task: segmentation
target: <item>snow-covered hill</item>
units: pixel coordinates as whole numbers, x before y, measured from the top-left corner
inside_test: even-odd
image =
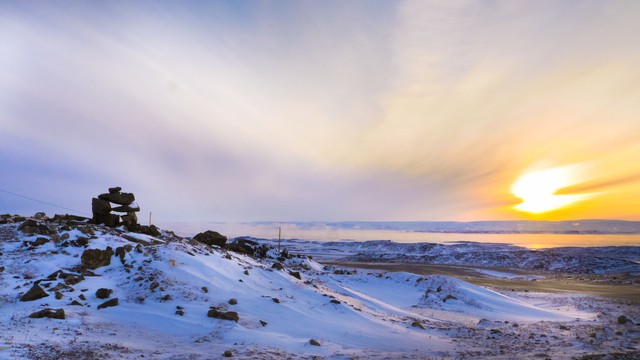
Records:
[[[40,216],[34,219],[7,218],[7,224],[0,225],[0,359],[87,359],[91,358],[216,359],[225,356],[260,359],[301,358],[464,358],[472,345],[490,335],[506,345],[484,353],[498,355],[514,343],[512,336],[527,336],[548,324],[566,324],[577,330],[591,328],[598,313],[585,307],[547,302],[535,304],[514,294],[510,296],[444,276],[423,277],[406,273],[371,273],[325,267],[307,258],[276,253],[273,249],[253,252],[258,246],[250,242],[224,249],[207,245],[163,231],[157,237],[90,224],[71,217],[58,216],[52,219]],[[636,325],[624,323],[617,326],[626,333]],[[579,342],[573,345],[577,354],[585,351]],[[531,355],[535,349],[524,351],[513,346],[514,351]]]
[[[288,239],[282,241],[282,245],[292,251],[312,256],[318,260],[337,261],[413,263],[497,267],[544,272],[599,274],[606,273],[631,273],[640,275],[640,247],[625,247],[557,248],[534,250],[508,244],[490,243],[462,242],[445,244],[429,243],[400,243],[387,240],[371,241],[335,241],[329,242]],[[261,243],[276,246],[278,240],[268,239],[252,239]]]

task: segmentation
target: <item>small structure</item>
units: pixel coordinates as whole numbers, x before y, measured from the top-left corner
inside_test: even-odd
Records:
[[[121,220],[127,228],[132,229],[138,227],[138,221],[136,213],[140,211],[140,207],[135,202],[135,196],[131,193],[121,193],[121,187],[108,188],[108,193],[101,194],[96,198],[92,198],[92,210],[94,223],[99,224],[104,224],[111,227],[115,227],[119,225]],[[124,215],[113,214],[112,212],[124,213]],[[112,203],[119,206],[112,207]]]

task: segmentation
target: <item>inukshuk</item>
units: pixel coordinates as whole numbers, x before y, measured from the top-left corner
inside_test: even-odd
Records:
[[[121,217],[123,224],[129,228],[133,228],[137,226],[137,217],[135,213],[140,211],[139,206],[134,202],[135,196],[131,193],[121,193],[121,187],[110,188],[108,193],[101,194],[96,198],[92,198],[92,205],[93,219],[96,224],[104,224],[108,226],[115,227],[119,225]],[[121,216],[116,214],[112,214],[112,211],[126,214]],[[112,207],[111,203],[115,204],[120,206]]]

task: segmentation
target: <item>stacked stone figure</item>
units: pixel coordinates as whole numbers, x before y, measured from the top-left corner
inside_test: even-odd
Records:
[[[124,224],[127,228],[134,228],[138,226],[136,212],[140,211],[139,206],[134,202],[135,198],[132,193],[121,193],[121,187],[110,188],[108,193],[101,194],[96,198],[92,198],[92,205],[93,219],[96,224],[104,224],[108,226],[115,227],[119,225],[121,217]],[[112,212],[125,213],[125,215],[112,214]],[[120,205],[112,208],[111,203]]]

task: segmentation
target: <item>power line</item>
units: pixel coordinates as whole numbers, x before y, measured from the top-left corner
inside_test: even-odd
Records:
[[[83,214],[87,215],[87,213],[82,211],[79,211],[62,206],[49,202],[42,200],[37,199],[27,196],[19,194],[9,191],[1,189],[0,188],[0,192],[2,192],[11,195],[29,200],[54,207],[62,209],[76,213]]]

